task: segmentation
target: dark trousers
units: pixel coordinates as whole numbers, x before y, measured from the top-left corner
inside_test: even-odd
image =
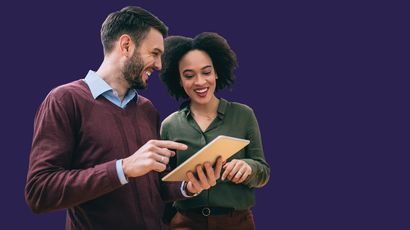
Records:
[[[170,224],[170,229],[173,230],[254,230],[255,226],[251,210],[243,210],[239,211],[234,211],[228,214],[218,215],[214,215],[204,216],[198,213],[182,212],[177,212],[173,218]]]

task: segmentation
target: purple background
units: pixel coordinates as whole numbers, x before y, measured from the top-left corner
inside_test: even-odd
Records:
[[[3,85],[0,92],[4,106],[1,113],[2,149],[1,229],[64,229],[64,211],[38,215],[32,214],[24,199],[24,188],[31,142],[34,112],[48,92],[54,87],[83,77],[89,69],[97,69],[102,60],[102,49],[99,39],[99,28],[108,13],[128,5],[139,5],[149,10],[166,22],[172,34],[192,36],[204,31],[217,32],[226,38],[238,56],[237,82],[232,90],[218,95],[227,99],[241,102],[253,107],[260,123],[266,158],[272,169],[270,182],[263,189],[257,190],[257,202],[254,211],[258,229],[409,229],[409,1],[322,1],[230,1],[92,1],[29,1],[4,4],[0,15],[2,52],[1,63]],[[150,79],[148,90],[140,93],[151,99],[160,111],[163,118],[176,109],[178,104],[168,96],[156,75]]]

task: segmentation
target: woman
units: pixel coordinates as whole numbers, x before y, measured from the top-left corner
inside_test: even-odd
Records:
[[[257,121],[252,109],[245,105],[229,101],[215,96],[215,91],[231,86],[234,81],[234,70],[237,65],[236,56],[229,46],[224,38],[214,33],[202,33],[192,39],[180,36],[171,36],[165,40],[165,52],[163,56],[163,68],[160,74],[162,80],[166,85],[171,95],[178,99],[188,99],[188,101],[182,104],[180,110],[167,117],[162,123],[161,134],[162,138],[184,143],[190,147],[187,151],[177,151],[176,156],[170,164],[173,169],[219,135],[226,135],[250,140],[250,144],[226,161],[221,178],[216,185],[207,190],[200,193],[189,199],[175,202],[174,206],[178,211],[171,221],[171,229],[255,229],[251,208],[255,201],[253,188],[258,188],[263,186],[268,182],[270,170],[269,166],[265,160]]]

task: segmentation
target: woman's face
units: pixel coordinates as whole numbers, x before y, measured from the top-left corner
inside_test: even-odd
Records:
[[[186,93],[189,97],[191,99],[191,103],[194,103],[203,105],[209,103],[214,96],[216,85],[216,75],[211,58],[209,56],[206,52],[198,50],[191,50],[183,56],[179,63],[180,82]]]

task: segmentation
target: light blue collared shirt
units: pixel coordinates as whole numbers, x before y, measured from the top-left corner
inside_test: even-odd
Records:
[[[127,105],[134,97],[138,96],[136,89],[129,89],[122,102],[118,97],[112,87],[93,71],[90,69],[87,75],[84,80],[84,81],[88,86],[91,92],[94,99],[95,99],[101,95],[117,106],[124,109]],[[125,176],[122,166],[122,159],[116,161],[116,169],[118,177],[120,181],[123,185],[129,182],[128,181]]]
[[[138,95],[136,90],[134,89],[130,89],[126,94],[122,102],[116,94],[116,93],[108,83],[104,81],[101,77],[97,75],[94,71],[90,70],[84,80],[87,84],[92,94],[94,99],[101,95],[103,96],[111,102],[119,107],[124,109],[129,102],[135,97]]]

